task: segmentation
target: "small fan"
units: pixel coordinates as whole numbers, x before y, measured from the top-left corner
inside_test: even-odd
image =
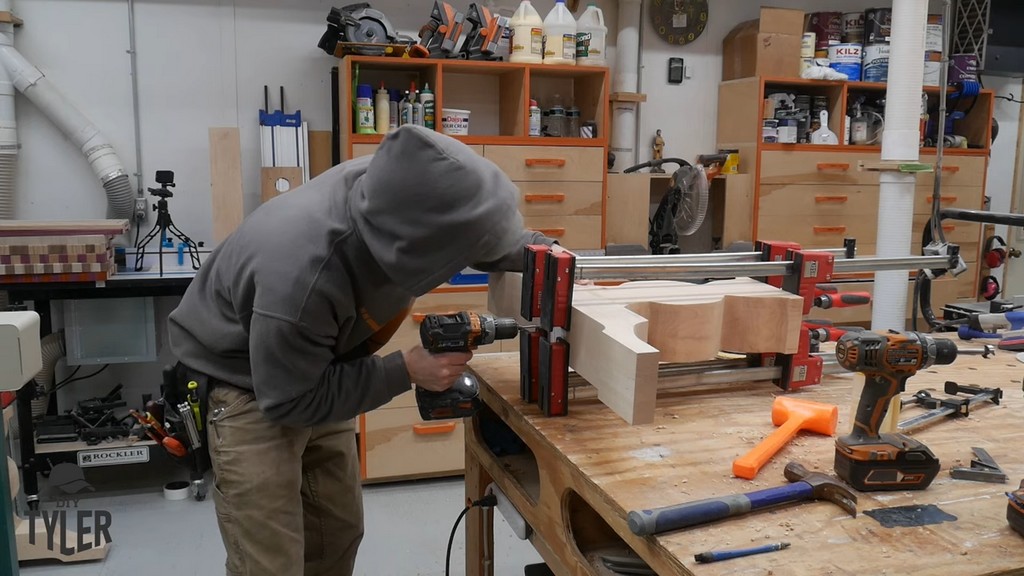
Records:
[[[680,253],[678,244],[680,236],[690,236],[699,230],[705,219],[709,201],[709,180],[704,167],[699,164],[695,166],[684,160],[675,157],[652,161],[626,169],[624,173],[631,173],[646,167],[657,167],[664,163],[674,163],[680,166],[672,175],[670,187],[661,201],[650,223],[649,234],[649,247],[652,255]]]

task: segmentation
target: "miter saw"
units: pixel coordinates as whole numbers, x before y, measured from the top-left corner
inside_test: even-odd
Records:
[[[317,46],[332,56],[341,57],[350,54],[377,56],[392,55],[401,57],[416,40],[410,37],[399,35],[385,15],[364,2],[331,9],[327,18],[328,26]]]

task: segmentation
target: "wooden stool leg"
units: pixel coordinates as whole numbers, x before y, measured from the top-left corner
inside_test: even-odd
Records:
[[[466,576],[493,576],[493,508],[482,509],[478,507],[473,509],[467,514],[466,537]],[[466,498],[471,502],[484,497],[486,488],[493,481],[472,451],[469,445],[476,440],[472,436],[472,427],[467,427],[465,479]]]

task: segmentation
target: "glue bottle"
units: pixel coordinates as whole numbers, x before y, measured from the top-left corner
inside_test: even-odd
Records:
[[[420,96],[420,92],[418,91],[411,97],[412,103],[412,124],[419,126],[424,126],[424,107]]]
[[[390,121],[390,114],[389,95],[382,82],[379,89],[376,94],[374,113],[375,115],[375,126],[377,134],[385,134],[389,131]]]
[[[575,65],[577,24],[570,11],[565,5],[564,0],[556,0],[556,4],[544,20],[544,55],[543,64],[549,64]]]
[[[423,109],[423,125],[427,128],[432,130],[435,129],[435,98],[433,93],[430,89],[428,83],[425,83],[424,88],[420,95],[420,99]]]
[[[523,0],[510,20],[510,26],[512,33],[510,52],[510,62],[519,63],[541,63],[543,59],[543,48],[544,22],[529,0]]]
[[[393,130],[398,128],[400,124],[400,108],[401,94],[399,90],[395,89],[390,89],[389,108],[389,130]]]

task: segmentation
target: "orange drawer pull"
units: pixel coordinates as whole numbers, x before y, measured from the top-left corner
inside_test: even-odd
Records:
[[[961,170],[959,166],[951,165],[953,166],[944,166],[940,169],[944,172],[957,173]]]
[[[846,203],[849,199],[847,195],[827,196],[822,196],[820,195],[815,197],[815,203]]]
[[[820,171],[847,171],[851,168],[849,163],[818,163],[816,168]]]
[[[940,196],[940,203],[954,203],[958,201],[958,196]],[[930,195],[926,198],[926,202],[930,204],[934,202],[934,197]]]
[[[565,201],[565,194],[557,193],[552,194],[526,194],[524,198],[526,203],[536,203],[547,202],[560,203]]]
[[[566,160],[558,158],[547,159],[537,158],[527,158],[524,164],[528,167],[546,167],[561,168],[566,165]]]
[[[566,231],[565,228],[548,228],[544,229],[534,229],[548,237],[555,238],[559,238],[564,236]]]
[[[813,226],[813,232],[816,234],[844,234],[847,230],[847,226]]]
[[[452,421],[452,422],[433,424],[416,424],[412,425],[413,434],[424,436],[446,434],[453,433],[456,429],[456,422]]]
[[[945,232],[953,232],[956,230],[956,226],[952,224],[944,224],[946,225],[942,225],[942,230]]]

